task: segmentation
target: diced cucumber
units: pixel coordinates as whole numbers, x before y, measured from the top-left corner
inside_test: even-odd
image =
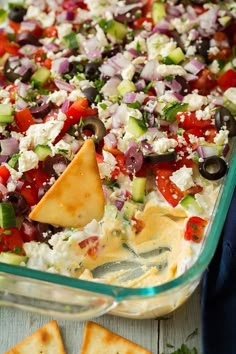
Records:
[[[224,66],[223,64],[223,67],[221,66],[220,65],[221,69],[219,73],[219,77],[220,76],[227,71],[231,69],[235,69],[233,67],[232,61],[227,62]]]
[[[185,60],[185,56],[181,48],[177,47],[179,48],[174,49],[166,58],[167,59],[169,59],[171,64],[176,64],[176,65]]]
[[[132,182],[132,198],[135,202],[139,202],[141,203],[143,202],[145,197],[146,179],[145,177],[135,177]]]
[[[225,99],[224,102],[224,107],[228,109],[232,114],[233,115],[235,116],[236,114],[236,103],[235,105],[232,101]]]
[[[47,145],[42,145],[40,144],[35,147],[34,151],[37,155],[40,161],[46,160],[44,159],[51,154],[51,150],[49,146]]]
[[[7,18],[7,11],[1,8],[0,9],[0,23],[4,22]]]
[[[13,106],[10,104],[9,104],[4,103],[0,104],[0,117],[3,116],[12,116],[13,114]]]
[[[122,41],[126,35],[127,33],[127,26],[115,20],[111,20],[104,23],[106,24],[102,26],[105,32],[111,36],[112,37],[119,41]]]
[[[0,227],[2,228],[15,227],[16,225],[16,220],[15,211],[13,205],[10,203],[0,203]]]
[[[17,162],[20,156],[20,153],[16,154],[12,155],[12,156],[8,162],[8,165],[13,168],[15,168]]]
[[[152,19],[154,23],[155,24],[156,24],[162,19],[166,16],[165,4],[160,2],[153,2],[152,7]]]
[[[1,252],[0,255],[0,262],[5,263],[16,265],[18,265],[22,263],[22,262],[26,263],[28,259],[28,257],[27,256],[19,255],[14,253],[6,252]]]
[[[31,78],[31,82],[37,87],[41,87],[42,86],[49,80],[50,76],[50,70],[45,67],[41,66],[43,67],[38,68],[38,70],[33,74]]]
[[[14,121],[14,116],[12,115],[13,116],[7,115],[0,115],[0,124],[2,124],[13,123]]]
[[[193,195],[187,195],[182,199],[180,203],[182,207],[190,213],[193,214],[197,214],[197,215],[202,213],[203,211],[200,205],[198,204]]]
[[[123,215],[125,220],[130,220],[134,214],[137,209],[137,208],[136,204],[135,204],[130,201],[126,201],[124,204],[123,209],[124,214]]]
[[[136,87],[134,83],[132,81],[128,80],[123,80],[123,82],[122,80],[118,86],[117,85],[117,90],[119,95],[123,96],[127,93],[131,92],[135,92],[136,91]]]
[[[129,120],[127,126],[127,131],[133,135],[133,136],[137,138],[144,134],[147,130],[147,127],[145,123],[141,120],[131,116],[130,115]]]

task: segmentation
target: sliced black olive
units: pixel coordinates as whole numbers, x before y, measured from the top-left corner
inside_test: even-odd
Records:
[[[145,155],[144,157],[144,161],[147,163],[167,162],[175,161],[176,159],[176,155],[175,151],[171,152],[170,152],[162,154],[153,154]]]
[[[210,48],[210,40],[207,38],[201,38],[196,41],[196,45],[197,53],[203,57],[207,62],[208,60],[208,52]]]
[[[94,103],[97,95],[98,95],[98,92],[96,88],[91,86],[89,87],[88,87],[82,90],[83,93],[86,97],[90,103]]]
[[[90,62],[86,64],[85,68],[85,72],[86,78],[90,80],[91,78],[91,80],[99,77],[100,75],[100,73],[98,69],[99,69],[100,65],[100,63],[98,62]]]
[[[11,203],[15,211],[16,215],[21,215],[28,211],[29,207],[26,200],[23,195],[18,192],[14,191],[13,191],[5,194],[2,200],[4,202]]]
[[[223,127],[225,126],[226,128],[229,132],[229,137],[231,137],[236,136],[236,120],[228,109],[224,107],[220,107],[220,108],[215,114],[215,124],[218,131]]]
[[[52,107],[52,103],[50,101],[47,103],[43,103],[40,101],[38,101],[36,105],[31,107],[30,106],[30,110],[34,118],[38,119],[43,118],[51,111]]]
[[[3,69],[5,77],[11,82],[13,82],[18,79],[21,79],[22,82],[28,81],[32,74],[32,68],[25,68],[24,70],[24,64],[22,64],[22,59],[18,57],[11,57],[7,59],[4,65],[4,69]],[[22,74],[21,71],[21,67],[22,69]]]
[[[226,160],[224,160],[218,156],[212,156],[204,159],[204,161],[199,163],[199,171],[201,175],[205,178],[209,180],[217,180],[221,178],[226,174],[227,170],[227,165],[225,161]]]
[[[52,235],[58,232],[62,231],[62,228],[53,226],[51,225],[50,224],[37,222],[35,226],[36,230],[36,235],[37,241],[43,243],[47,243],[48,245],[48,241],[51,239]],[[50,244],[49,245],[50,247]]]
[[[105,58],[109,58],[115,55],[121,51],[121,46],[117,44],[113,46],[113,48],[106,50],[102,53],[102,57]]]
[[[184,96],[188,94],[189,92],[190,94],[191,89],[189,84],[186,79],[181,76],[177,75],[175,78],[175,79],[181,86],[181,90],[178,92],[183,96]]]
[[[70,162],[66,157],[60,154],[57,154],[53,156],[47,156],[45,160],[43,161],[42,165],[43,171],[47,173],[47,174],[55,177],[56,178],[62,173],[58,173],[57,166],[60,165],[65,169],[69,164]]]
[[[83,123],[81,128],[81,132],[83,136],[83,131],[87,130],[93,132],[91,133],[95,136],[96,142],[97,143],[98,143],[103,139],[106,134],[106,129],[104,124],[98,117],[94,116],[90,116],[83,119]]]
[[[134,21],[141,12],[139,5],[131,10],[123,14],[117,14],[119,15],[115,16],[115,20],[120,21],[118,22],[130,23]]]
[[[15,6],[13,7],[12,7],[8,15],[8,17],[11,21],[19,23],[22,22],[26,13],[26,9],[24,7],[20,6]]]
[[[35,37],[32,33],[28,32],[22,32],[18,34],[17,33],[15,40],[20,46],[25,46],[23,45],[30,44],[35,46],[39,46],[41,45],[37,37]]]

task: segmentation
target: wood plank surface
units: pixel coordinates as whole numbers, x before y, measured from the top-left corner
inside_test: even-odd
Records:
[[[93,320],[111,330],[151,350],[153,354],[167,354],[173,352],[175,348],[168,348],[168,344],[173,345],[176,349],[186,340],[187,336],[197,328],[200,328],[199,290],[197,290],[193,296],[180,308],[164,320],[135,320],[120,318],[108,315]],[[52,317],[36,314],[12,308],[0,307],[0,354],[4,354],[5,351],[30,334],[48,321],[52,319]],[[81,346],[85,321],[77,321],[57,319],[59,324],[66,348],[68,354],[79,354]],[[195,346],[199,351],[200,347],[200,335],[196,335],[186,343],[191,348]]]

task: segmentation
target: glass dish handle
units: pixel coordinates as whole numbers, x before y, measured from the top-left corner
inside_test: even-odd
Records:
[[[1,273],[0,276],[0,306],[2,305],[15,307],[46,315],[66,318],[71,319],[85,320],[100,316],[108,312],[116,306],[116,302],[113,297],[91,292],[56,284],[25,278],[5,274]]]

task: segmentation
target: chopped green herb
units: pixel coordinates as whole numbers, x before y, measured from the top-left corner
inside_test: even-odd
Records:
[[[14,253],[17,254],[21,254],[23,250],[22,249],[21,247],[17,246],[15,246],[14,249]]]
[[[143,90],[144,93],[147,93],[153,86],[153,82],[150,82]]]
[[[108,105],[104,103],[100,103],[99,106],[104,110],[106,110],[108,106]]]
[[[127,103],[127,106],[130,108],[139,109],[141,107],[141,103],[137,101],[136,101],[132,103]]]
[[[67,35],[63,37],[63,39],[66,45],[69,49],[77,49],[79,46],[76,32],[73,31]]]
[[[199,334],[198,328],[195,328],[193,332],[188,335],[185,341],[187,342],[188,340],[192,340],[191,339]]]
[[[97,90],[100,91],[103,86],[104,86],[105,82],[104,80],[97,79],[94,81],[94,85]]]
[[[188,348],[185,344],[181,344],[183,345],[178,349],[171,353],[169,354],[198,354],[198,352],[196,348],[195,347],[192,349]]]
[[[104,182],[104,186],[105,184],[109,189],[113,190],[114,188],[118,188],[120,187],[119,183],[115,180],[111,180],[108,178],[106,178]]]

